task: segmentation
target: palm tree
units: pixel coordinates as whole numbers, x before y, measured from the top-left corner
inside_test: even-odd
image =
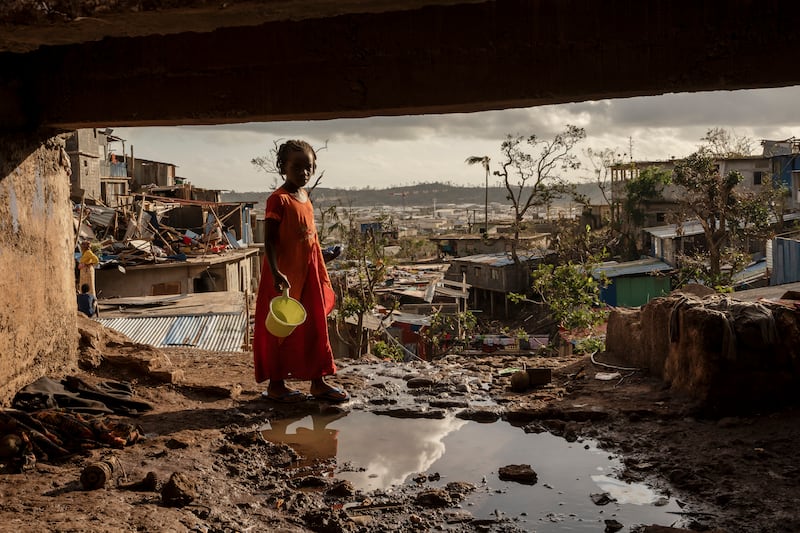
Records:
[[[484,233],[488,233],[488,188],[489,166],[490,158],[487,156],[479,157],[481,156],[470,156],[464,161],[470,165],[481,163],[485,171],[485,212]]]

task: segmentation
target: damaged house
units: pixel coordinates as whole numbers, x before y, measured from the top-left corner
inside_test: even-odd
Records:
[[[253,245],[253,222],[252,203],[219,203],[219,191],[195,188],[184,179],[176,177],[174,164],[133,158],[125,152],[125,141],[106,130],[80,129],[67,138],[66,147],[72,169],[73,224],[76,244],[88,242],[99,261],[94,272],[94,287],[99,300],[100,322],[128,334],[133,340],[158,346],[184,345],[207,349],[240,350],[249,343],[249,309],[251,297],[256,292],[260,270],[259,248]],[[199,298],[199,293],[224,293],[230,297]],[[75,251],[75,261],[80,260],[82,253]]]
[[[453,258],[445,277],[450,280],[457,281],[462,280],[472,287],[472,307],[482,309],[494,316],[501,304],[505,316],[509,316],[509,302],[506,296],[509,292],[526,293],[530,287],[531,272],[540,264],[547,255],[546,251],[534,251],[519,255],[519,263],[515,263],[510,254],[506,253],[482,254]]]

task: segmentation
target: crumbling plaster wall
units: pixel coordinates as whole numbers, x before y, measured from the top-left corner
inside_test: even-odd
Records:
[[[640,309],[615,309],[609,317],[606,340],[606,350],[628,366],[635,366],[663,379],[673,391],[683,393],[714,409],[732,409],[742,406],[751,406],[796,397],[800,376],[800,311],[771,301],[761,304],[742,302],[717,295],[688,296],[677,293],[668,297],[656,298]]]
[[[75,367],[77,349],[76,306],[72,239],[73,233],[71,207],[69,201],[69,159],[65,151],[63,137],[54,137],[17,135],[0,137],[0,291],[4,304],[0,309],[0,405],[7,405],[18,389],[44,375],[62,374]]]

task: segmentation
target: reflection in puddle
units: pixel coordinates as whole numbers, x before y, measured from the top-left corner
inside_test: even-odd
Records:
[[[661,498],[655,492],[645,485],[637,484],[630,484],[610,477],[605,475],[594,475],[590,478],[599,486],[601,490],[607,493],[620,504],[626,504],[645,505],[657,503]]]
[[[410,481],[417,474],[439,474],[442,478],[425,486],[440,486],[453,481],[467,481],[479,488],[461,505],[477,517],[504,516],[518,519],[521,525],[539,532],[554,531],[596,531],[605,519],[615,519],[627,526],[638,524],[675,525],[678,507],[674,500],[660,496],[644,485],[627,484],[614,478],[613,473],[622,466],[620,461],[595,447],[590,441],[571,443],[549,434],[525,434],[522,430],[504,423],[484,424],[449,417],[442,420],[392,418],[359,411],[331,416],[314,415],[299,419],[272,421],[272,428],[263,432],[268,441],[288,443],[309,460],[322,462],[325,473],[351,482],[361,491],[386,490]],[[510,464],[529,464],[538,473],[538,483],[532,486],[499,480],[497,473],[499,468]],[[592,493],[607,492],[615,501],[603,506],[594,505],[590,497]]]
[[[425,471],[445,453],[444,437],[468,423],[453,417],[444,420],[400,419],[360,412],[348,414],[346,421],[337,421],[347,413],[332,416],[310,415],[298,420],[279,420],[271,423],[272,429],[262,432],[269,441],[287,443],[307,459],[322,461],[336,457],[338,464],[357,471],[342,472],[341,467],[335,477],[351,481],[357,489],[368,491],[387,488],[401,484],[411,475]]]

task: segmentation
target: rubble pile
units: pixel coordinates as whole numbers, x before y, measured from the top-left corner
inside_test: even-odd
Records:
[[[142,196],[140,201],[114,208],[97,205],[74,204],[73,215],[77,238],[75,242],[89,241],[100,260],[99,268],[116,267],[179,261],[185,261],[190,257],[200,257],[210,254],[219,254],[231,249],[241,248],[245,244],[237,239],[231,226],[236,215],[241,216],[241,209],[233,209],[223,216],[218,213],[218,204],[205,202],[201,205],[189,204],[171,199]],[[168,224],[172,219],[183,222],[193,219],[196,225],[190,227],[180,227]]]

